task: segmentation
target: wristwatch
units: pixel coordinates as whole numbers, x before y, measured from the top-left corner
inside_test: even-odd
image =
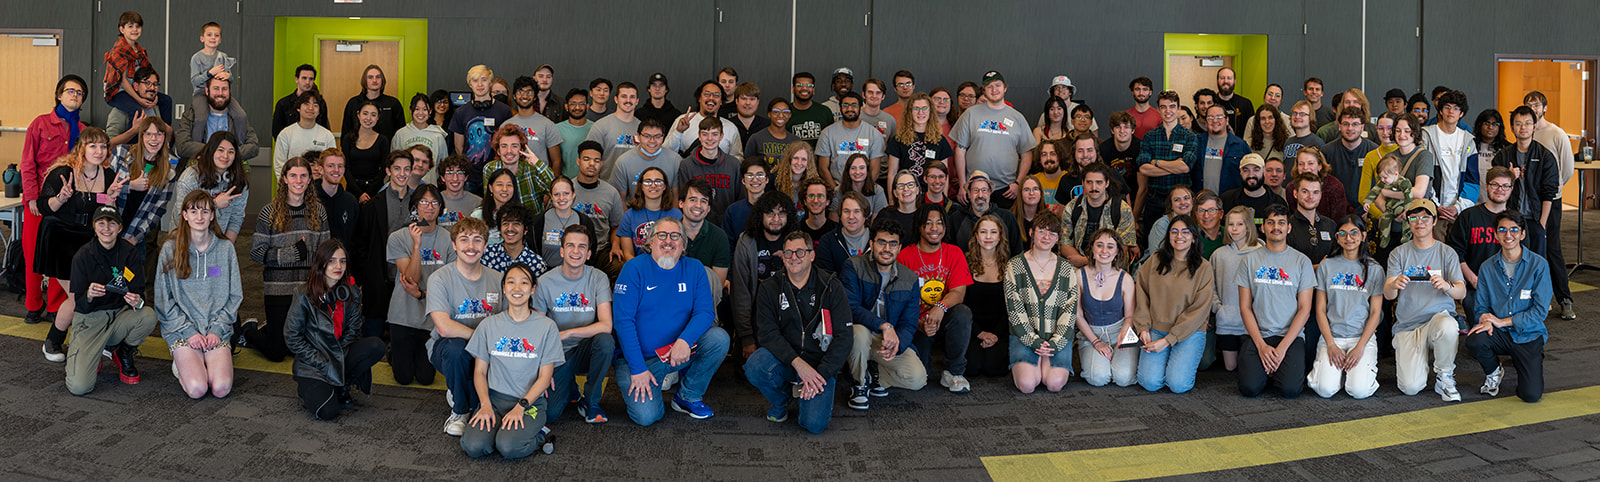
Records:
[[[532,408],[531,402],[528,399],[524,398],[518,400],[518,405],[524,409]]]

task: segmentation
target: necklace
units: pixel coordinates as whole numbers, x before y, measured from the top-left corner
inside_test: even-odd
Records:
[[[100,177],[101,173],[98,169],[87,169],[87,167],[84,171],[80,171],[80,176],[87,182],[91,182],[96,180]],[[92,177],[88,176],[87,170],[94,170],[96,174]]]

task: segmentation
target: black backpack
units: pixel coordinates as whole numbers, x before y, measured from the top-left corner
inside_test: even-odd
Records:
[[[18,241],[8,243],[5,255],[5,269],[0,274],[0,282],[5,290],[19,294],[25,294],[26,290],[24,255],[22,243]]]

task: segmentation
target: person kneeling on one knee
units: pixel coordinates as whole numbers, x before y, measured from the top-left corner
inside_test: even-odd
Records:
[[[845,364],[852,348],[853,331],[850,310],[844,287],[832,274],[813,266],[815,244],[807,233],[795,231],[786,235],[781,253],[785,270],[761,283],[757,291],[755,320],[759,347],[744,365],[746,377],[772,405],[766,414],[769,421],[780,423],[788,419],[789,406],[795,398],[799,398],[799,424],[812,433],[822,433],[830,423],[836,390],[835,376]]]
[[[1505,373],[1498,356],[1507,355],[1511,357],[1518,376],[1517,395],[1527,403],[1539,402],[1543,392],[1543,347],[1549,335],[1543,321],[1548,314],[1552,290],[1547,261],[1539,254],[1523,247],[1522,241],[1526,234],[1521,214],[1508,210],[1495,217],[1495,234],[1502,251],[1482,264],[1473,318],[1479,322],[1467,333],[1466,348],[1484,369],[1486,380],[1479,393],[1496,396]]]
[[[84,395],[93,390],[102,360],[101,351],[108,347],[113,348],[113,363],[117,368],[119,377],[125,384],[137,384],[141,379],[132,362],[136,349],[156,326],[156,317],[140,294],[144,287],[143,264],[132,245],[120,238],[122,216],[113,206],[101,205],[94,211],[91,220],[96,241],[85,244],[72,258],[70,292],[77,301],[71,330],[73,337],[66,358],[66,386],[73,395]]]

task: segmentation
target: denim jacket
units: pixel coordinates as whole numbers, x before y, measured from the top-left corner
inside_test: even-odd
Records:
[[[1521,344],[1538,339],[1547,339],[1548,334],[1544,321],[1548,314],[1552,287],[1548,264],[1545,258],[1524,248],[1521,259],[1517,262],[1513,277],[1507,278],[1503,268],[1501,254],[1496,254],[1480,265],[1478,286],[1476,292],[1475,305],[1469,325],[1476,324],[1483,314],[1490,313],[1497,317],[1512,319],[1511,327],[1499,328],[1509,331],[1513,342]]]

